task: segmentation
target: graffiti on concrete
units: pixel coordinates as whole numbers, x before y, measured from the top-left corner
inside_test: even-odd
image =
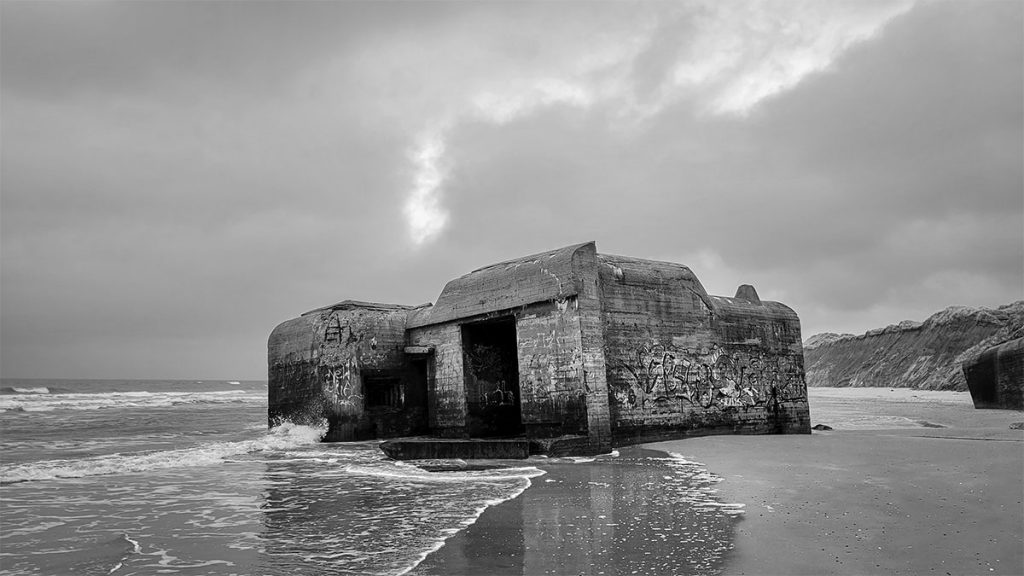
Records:
[[[483,344],[474,344],[465,348],[465,365],[476,381],[477,403],[488,406],[503,406],[516,404],[516,396],[507,382],[505,376],[510,373],[514,374],[514,369],[515,358],[506,350],[499,346]]]
[[[583,362],[581,350],[577,347],[567,351],[560,350],[555,354],[544,352],[524,355],[523,362],[523,379],[529,383],[529,388],[535,390],[535,394],[543,394],[545,390],[562,390],[569,387],[562,383],[578,382],[582,379]]]
[[[354,331],[352,326],[347,322],[343,324],[337,314],[331,314],[323,326],[319,327],[324,333],[322,345],[328,347],[347,346],[352,344],[361,342],[363,338]]]
[[[494,389],[489,391],[485,390],[480,392],[480,402],[488,406],[514,405],[516,402],[514,393],[508,389],[504,380],[499,380]]]
[[[655,344],[639,346],[631,356],[612,363],[623,377],[613,379],[610,387],[613,399],[619,404],[633,406],[644,406],[648,401],[659,402],[679,400],[699,408],[776,405],[780,402],[806,400],[806,391],[802,376],[802,363],[800,357],[786,356],[757,351],[744,352],[728,351],[715,344],[699,348],[684,348]]]
[[[330,314],[320,326],[324,336],[317,355],[319,379],[324,398],[335,410],[361,406],[363,401],[360,371],[360,363],[359,345],[362,340],[348,323],[341,323],[337,314]]]
[[[347,407],[361,405],[362,399],[358,364],[355,358],[351,358],[349,361],[337,366],[324,367],[323,389],[327,397],[333,401],[337,407]]]

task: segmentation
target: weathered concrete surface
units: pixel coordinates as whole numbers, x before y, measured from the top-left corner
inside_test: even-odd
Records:
[[[530,454],[545,455],[554,457],[574,455],[579,456],[589,456],[610,453],[610,448],[597,445],[592,438],[582,435],[566,435],[558,437],[542,438],[530,438]]]
[[[804,345],[807,385],[835,387],[856,386],[877,386],[966,391],[967,385],[961,365],[990,347],[1024,336],[1024,300],[992,309],[983,308],[952,307],[935,314],[922,323],[907,321],[858,335],[814,335]]]
[[[792,310],[781,304],[761,301],[752,286],[741,286],[737,292],[741,298],[709,296],[695,275],[683,265],[599,254],[604,327],[613,441],[619,445],[685,436],[724,433],[810,433],[810,426],[804,379],[799,320]]]
[[[384,441],[379,447],[390,457],[397,460],[463,459],[526,459],[530,454],[530,444],[527,440],[495,439],[444,439],[422,438],[404,438],[406,439]]]
[[[430,324],[439,324],[470,317],[514,308],[538,302],[562,300],[577,293],[574,271],[577,252],[588,249],[594,250],[594,242],[589,242],[507,261],[480,268],[447,283],[434,306],[424,314],[418,315],[410,321],[409,327],[413,328]]]
[[[969,388],[975,408],[986,408],[1024,410],[1024,338],[1018,338],[987,350],[975,358],[963,363],[963,372]]]
[[[280,325],[269,338],[270,422],[329,420],[328,441],[427,434],[440,438],[524,438],[534,452],[595,454],[609,451],[615,445],[712,433],[810,433],[799,321],[794,311],[781,304],[761,300],[753,286],[741,285],[733,298],[708,295],[691,270],[679,264],[599,254],[593,241],[483,267],[448,283],[434,306],[413,307],[348,301],[313,311]]]
[[[467,409],[461,327],[453,323],[425,327],[415,330],[408,330],[406,336],[410,345],[434,347],[434,352],[428,363],[428,429],[435,435],[447,437],[462,437],[466,435],[465,429]]]
[[[328,422],[327,440],[352,440],[417,433],[426,429],[426,384],[418,382],[414,367],[407,362],[404,352],[406,318],[412,307],[351,301],[344,302],[315,310],[281,324],[272,332],[268,344],[269,370],[268,397],[268,418],[271,426],[285,420],[305,424]],[[373,405],[368,399],[367,380],[396,385],[397,399],[390,405]]]
[[[611,443],[596,246],[591,242],[511,260],[476,270],[447,284],[434,307],[412,314],[408,326],[410,344],[435,346],[437,374],[432,388],[435,398],[437,434],[447,436],[512,435],[521,433],[530,438],[551,438],[575,434],[589,438],[586,452],[609,451]],[[501,398],[517,406],[521,426],[482,426],[492,412],[503,409]],[[492,349],[497,343],[486,338],[488,324],[514,323],[515,339],[505,351]],[[505,382],[490,368],[481,353],[496,360],[511,354],[516,357],[517,383]]]

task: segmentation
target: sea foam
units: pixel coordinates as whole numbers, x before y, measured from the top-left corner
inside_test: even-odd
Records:
[[[531,480],[527,476],[520,487],[507,493],[503,496],[491,499],[486,501],[475,509],[473,514],[460,521],[456,527],[442,531],[440,537],[436,538],[432,545],[424,549],[405,567],[397,572],[395,576],[404,576],[416,568],[431,554],[443,547],[448,538],[453,536],[462,530],[474,524],[488,508],[516,498],[532,485]]]
[[[211,465],[220,463],[231,457],[260,452],[281,451],[314,444],[320,441],[326,432],[326,425],[313,427],[285,423],[257,439],[233,442],[216,442],[189,448],[130,454],[114,454],[82,459],[61,459],[4,466],[0,465],[0,484],[102,475],[140,472],[158,469]]]
[[[17,393],[0,396],[0,411],[43,412],[58,410],[91,410],[111,408],[156,408],[195,404],[220,404],[266,402],[266,394],[262,392],[235,390],[200,392],[150,392],[144,391],[96,393],[50,393],[47,388],[22,389],[12,388]]]
[[[48,394],[51,392],[49,388],[45,387],[4,387],[0,390],[4,395],[15,394]]]
[[[471,482],[528,479],[545,474],[544,471],[532,466],[460,471],[454,472],[430,472],[414,466],[404,464],[400,462],[388,462],[376,462],[371,466],[350,465],[345,467],[344,471],[349,474],[359,476],[370,476],[427,482]]]
[[[737,515],[744,513],[745,504],[721,502],[717,494],[716,484],[722,481],[722,478],[710,472],[704,464],[690,460],[678,453],[668,452],[669,458],[661,459],[679,477],[688,480],[679,487],[680,499],[694,507],[705,508],[715,508],[726,514]]]

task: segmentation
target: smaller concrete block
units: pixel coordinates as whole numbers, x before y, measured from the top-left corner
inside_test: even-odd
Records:
[[[553,438],[534,438],[530,440],[530,449],[532,454],[556,457],[575,455],[589,456],[610,453],[611,447],[593,442],[590,437],[579,435],[566,435]]]
[[[426,355],[434,352],[434,347],[428,346],[404,346],[404,353],[410,355]]]
[[[389,457],[398,460],[467,459],[526,459],[530,453],[530,443],[526,440],[488,440],[470,439],[452,440],[431,438],[425,439],[416,438],[385,441],[379,447]]]
[[[738,287],[735,298],[745,300],[752,303],[759,304],[761,301],[755,289],[752,285],[745,284]]]
[[[981,409],[1001,409],[1024,410],[1024,338],[1019,338],[988,349],[976,358],[963,363],[962,367],[975,407]]]

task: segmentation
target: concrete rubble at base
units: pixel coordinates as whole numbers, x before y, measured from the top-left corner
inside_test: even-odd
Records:
[[[740,286],[735,297],[710,296],[687,266],[671,263],[600,254],[592,242],[486,266],[447,283],[435,305],[412,306],[346,301],[312,311],[278,325],[269,339],[269,421],[305,423],[329,420],[328,441],[413,436],[450,439],[521,439],[532,453],[596,454],[624,444],[717,433],[810,433],[799,319],[788,306],[761,300],[752,286]],[[476,454],[482,444],[466,441],[466,452]],[[447,455],[458,442],[437,447]]]

